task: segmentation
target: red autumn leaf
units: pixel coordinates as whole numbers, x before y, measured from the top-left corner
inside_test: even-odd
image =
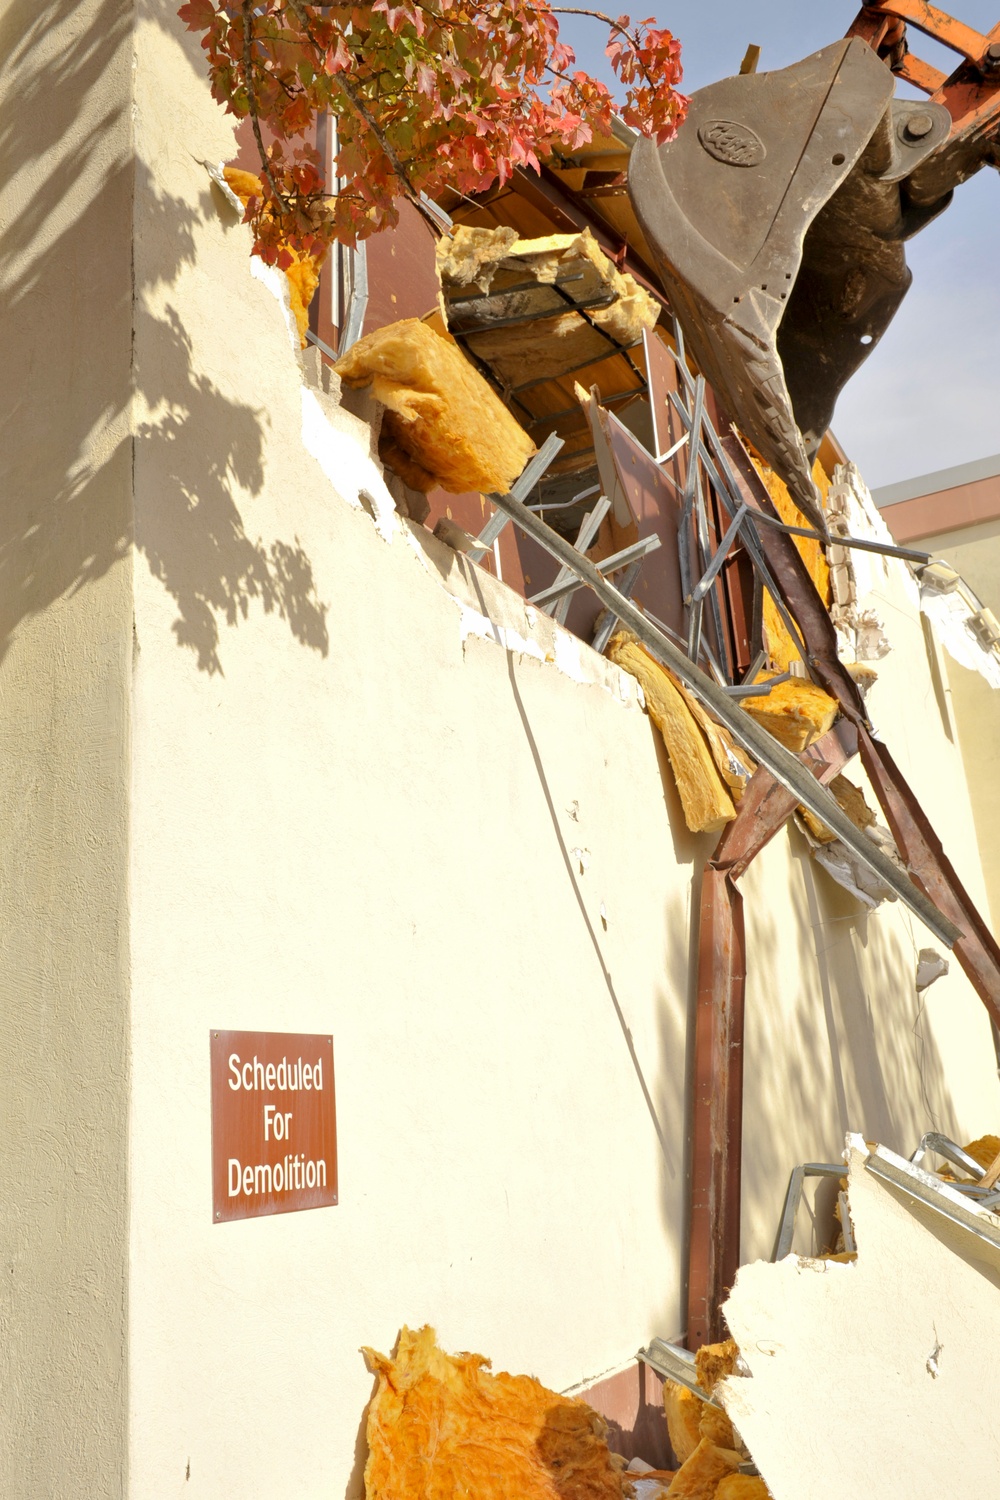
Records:
[[[212,25],[216,14],[215,6],[211,0],[189,0],[178,10],[178,15],[188,29],[195,31],[204,30]]]
[[[560,144],[576,146],[611,128],[613,103],[609,89],[582,71],[566,76],[574,61],[572,50],[560,41],[558,16],[551,0],[376,0],[373,4],[318,4],[308,0],[260,0],[246,13],[252,29],[248,63],[243,32],[244,8],[234,0],[187,0],[178,13],[191,31],[201,31],[213,95],[237,116],[255,113],[269,144],[261,198],[247,210],[257,252],[274,264],[286,246],[308,255],[337,239],[350,244],[397,220],[396,200],[451,188],[473,193],[507,180],[516,168],[537,169],[539,160]],[[672,34],[649,19],[635,25],[624,15],[608,23],[607,53],[626,93],[619,110],[628,123],[659,141],[672,137],[688,103],[676,89],[681,77],[679,46]],[[329,112],[337,121],[339,194],[330,197],[311,144],[314,119]],[[291,162],[282,150],[281,140],[291,142]]]

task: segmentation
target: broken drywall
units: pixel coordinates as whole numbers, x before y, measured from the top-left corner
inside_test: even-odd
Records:
[[[960,666],[980,674],[993,689],[1000,688],[1000,662],[995,645],[979,633],[977,626],[983,612],[978,602],[972,603],[961,586],[946,593],[931,585],[920,588],[920,609],[931,622],[938,638],[950,655]]]
[[[776,1500],[842,1500],[846,1496],[876,1495],[881,1500],[934,1500],[957,1494],[984,1496],[997,1494],[998,1431],[995,1396],[987,1371],[1000,1333],[1000,1219],[964,1200],[958,1192],[882,1147],[869,1151],[860,1135],[848,1136],[849,1194],[859,1258],[850,1264],[788,1256],[777,1264],[757,1262],[742,1267],[724,1312],[752,1378],[730,1378],[717,1390]]]
[[[904,578],[915,603],[916,595],[910,572],[900,560],[836,544],[836,536],[849,536],[896,545],[856,466],[849,462],[837,466],[827,498],[827,509],[832,541],[828,548],[832,602],[831,615],[838,632],[841,658],[846,662],[859,663],[878,661],[888,654],[892,646],[879,615],[863,602],[870,596],[883,590],[890,571],[895,570]]]

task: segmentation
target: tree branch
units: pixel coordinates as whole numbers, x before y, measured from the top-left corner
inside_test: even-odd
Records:
[[[356,114],[360,117],[372,134],[404,189],[404,194],[430,226],[437,237],[441,237],[443,232],[440,225],[422,203],[419,193],[414,187],[405,167],[389,144],[379,126],[357,90],[347,81],[344,72],[333,75],[334,81],[349,103]],[[313,45],[322,50],[309,24],[308,18],[300,8],[297,0],[287,0],[290,6]]]
[[[242,9],[243,33],[243,62],[248,101],[248,111],[260,158],[263,173],[274,197],[284,213],[290,213],[290,208],[275,182],[260,130],[256,92],[253,80],[253,39],[250,12],[254,0],[243,0]]]

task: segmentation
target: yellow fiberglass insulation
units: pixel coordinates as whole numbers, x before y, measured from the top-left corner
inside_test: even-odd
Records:
[[[968,1144],[963,1148],[965,1153],[985,1169],[989,1168],[1000,1153],[1000,1138],[993,1135],[985,1135]]]
[[[357,342],[334,367],[346,387],[371,387],[372,396],[385,406],[379,455],[410,487],[425,493],[439,486],[450,493],[508,491],[536,450],[534,444],[456,345],[416,319],[407,319],[378,329]]]
[[[868,805],[862,790],[843,775],[838,775],[829,784],[828,788],[840,806],[860,830],[876,825],[876,815]],[[807,809],[800,806],[798,812],[812,837],[819,843],[831,843],[837,836]]]
[[[704,1402],[686,1386],[668,1379],[663,1386],[663,1398],[670,1443],[678,1462],[682,1464],[691,1456],[701,1439],[700,1424]]]
[[[478,1500],[623,1500],[623,1480],[608,1451],[604,1421],[585,1403],[555,1394],[531,1377],[489,1373],[489,1361],[478,1354],[448,1355],[438,1347],[433,1328],[403,1329],[393,1359],[366,1348],[363,1352],[379,1383],[367,1419],[368,1458],[365,1471],[365,1500],[454,1500],[458,1496],[471,1496]]]
[[[702,1438],[695,1450],[677,1472],[668,1492],[669,1500],[714,1500],[720,1481],[737,1469],[742,1459],[738,1452],[717,1447],[707,1439]]]
[[[677,691],[705,738],[711,756],[733,802],[738,804],[755,769],[756,765],[749,753],[738,744],[726,728],[715,721],[699,701],[676,676],[647,652],[633,633],[627,630],[619,630],[615,637],[615,650],[620,653],[625,642],[635,646],[658,672],[662,672]]]
[[[717,831],[736,816],[736,810],[728,789],[718,770],[706,739],[673,676],[649,655],[637,641],[626,632],[618,632],[609,644],[607,654],[618,665],[635,677],[642,687],[648,712],[663,738],[678,789],[687,826],[692,832]]]
[[[739,1441],[728,1415],[716,1407],[704,1403],[701,1414],[699,1429],[700,1437],[723,1449],[735,1449],[739,1447]]]
[[[806,748],[831,728],[838,713],[838,703],[814,683],[806,679],[792,678],[774,685],[769,694],[742,699],[742,708],[785,747],[797,753]],[[754,682],[766,682],[771,674],[761,673]]]
[[[765,591],[763,603],[763,622],[764,640],[769,660],[775,671],[779,673],[786,670],[791,662],[800,659],[800,655],[781,617],[769,592]],[[812,528],[814,523],[796,507],[783,480],[754,453],[753,462],[781,519],[788,524]],[[804,562],[825,606],[829,607],[831,600],[830,572],[822,544],[816,539],[794,536],[793,542]],[[831,482],[817,459],[813,467],[813,478],[825,502]]]
[[[695,1363],[699,1385],[711,1395],[720,1380],[734,1373],[739,1355],[738,1347],[734,1339],[729,1338],[718,1343],[702,1345],[696,1352]]]
[[[770,1492],[763,1479],[757,1476],[732,1472],[721,1480],[715,1492],[714,1500],[771,1500]]]
[[[319,273],[325,257],[325,251],[318,257],[301,254],[291,247],[285,246],[292,259],[292,264],[284,271],[289,287],[290,307],[296,322],[302,347],[306,345],[306,332],[308,325],[308,309],[318,285]],[[225,167],[223,172],[226,182],[245,207],[250,198],[261,194],[262,188],[260,177],[238,168]]]
[[[468,302],[454,303],[474,283],[494,299],[493,320],[480,308],[474,328],[465,328],[465,340],[477,359],[485,361],[504,384],[516,387],[528,381],[554,378],[614,353],[613,343],[630,349],[656,324],[661,309],[656,300],[609,259],[590,231],[519,240],[508,227],[490,229],[458,226],[437,245],[437,268],[442,290],[441,308],[448,321],[457,312],[464,327],[469,314]],[[544,289],[557,283],[566,290],[545,297]],[[566,306],[560,316],[552,316],[553,308]],[[587,312],[571,310],[579,302]]]

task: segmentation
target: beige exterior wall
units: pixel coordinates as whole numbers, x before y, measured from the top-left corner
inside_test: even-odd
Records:
[[[358,1492],[358,1433],[372,1385],[358,1346],[391,1346],[402,1323],[434,1322],[448,1347],[483,1349],[502,1367],[532,1370],[560,1389],[626,1363],[653,1326],[678,1329],[685,1174],[683,1094],[692,872],[707,850],[682,831],[649,723],[617,671],[563,633],[567,670],[495,644],[491,615],[542,658],[557,637],[532,630],[523,604],[427,535],[398,526],[380,478],[346,431],[323,430],[309,394],[310,439],[338,488],[304,447],[302,381],[275,298],[250,272],[248,239],[199,164],[228,156],[232,134],[178,40],[149,19],[139,30],[137,145],[151,196],[138,205],[136,375],[144,427],[137,447],[134,688],[131,1465],[135,1495],[171,1495],[190,1467],[189,1494],[302,1497]],[[340,1148],[340,1207],[216,1227],[211,1214],[208,1042],[210,1027],[334,1032]],[[382,534],[354,500],[361,484],[388,513]]]
[[[63,209],[55,169],[46,216],[23,185],[12,222],[38,224],[32,311],[14,329],[34,383],[17,419],[36,445],[20,476],[7,552],[30,606],[11,619],[3,664],[9,993],[3,1108],[11,1111],[2,1205],[25,1287],[8,1305],[6,1494],[299,1497],[359,1494],[369,1378],[358,1345],[390,1346],[401,1323],[434,1322],[447,1347],[476,1349],[562,1389],[623,1366],[648,1336],[682,1331],[692,892],[713,842],[687,834],[661,746],[622,674],[417,528],[401,525],[346,413],[331,424],[302,380],[277,299],[250,267],[248,237],[201,165],[231,154],[232,129],[210,99],[199,49],[160,0],[140,0],[134,37],[119,58],[104,9],[72,6],[73,36],[52,27],[52,59],[90,59],[74,108],[53,132],[54,159],[95,175]],[[839,1150],[846,1125],[882,1131],[904,1149],[930,1122],[966,1135],[997,1124],[1000,1103],[984,1013],[958,972],[931,991],[918,1025],[912,980],[921,931],[895,909],[865,919],[784,834],[748,876],[747,1252],[769,1247],[789,1165]],[[209,1043],[211,1027],[334,1033],[340,1146],[340,1207],[220,1225],[211,1221]],[[876,690],[875,710],[974,890],[982,884],[958,755],[939,722],[918,616],[887,584],[898,652]],[[134,320],[130,320],[126,126],[85,157],[90,116],[125,120],[134,45]],[[7,3],[13,35],[29,32],[28,13]],[[134,468],[129,448],[129,380],[134,380]]]
[[[980,853],[995,920],[1000,908],[1000,694],[978,674],[947,657],[947,673],[952,709],[964,757],[965,771],[975,817]],[[967,581],[986,607],[1000,616],[1000,521],[992,520],[976,525],[936,533],[921,540],[918,546],[949,562]],[[885,515],[891,525],[892,508]]]
[[[0,553],[0,885],[2,889],[0,1101],[0,1493],[15,1500],[125,1494],[127,1237],[126,1186],[128,1053],[127,1004],[128,673],[131,648],[131,569],[128,552],[131,476],[130,392],[132,201],[130,6],[106,0],[65,4],[4,0],[0,8],[0,316],[3,499]]]
[[[861,1136],[848,1137],[850,1215],[857,1234],[858,1260],[845,1264],[789,1255],[776,1265],[743,1266],[724,1309],[750,1378],[730,1377],[714,1390],[751,1450],[774,1500],[840,1500],[845,1495],[877,1496],[881,1500],[935,1500],[939,1495],[994,1495],[994,1444],[941,1443],[940,1434],[965,1429],[993,1432],[994,1386],[984,1374],[983,1348],[992,1348],[1000,1331],[1000,1253],[995,1215],[970,1208],[968,1200],[884,1149],[869,1154]]]
[[[836,1161],[845,1129],[854,1129],[909,1156],[924,1132],[934,1129],[964,1141],[998,1129],[997,1066],[988,1019],[953,956],[949,973],[919,997],[914,984],[920,948],[941,946],[900,903],[885,903],[872,915],[812,862],[804,837],[793,831],[767,848],[746,876],[748,976],[746,1058],[748,1089],[744,1135],[744,1259],[770,1256],[790,1170],[804,1160]],[[904,563],[868,556],[858,576],[868,584],[857,604],[880,617],[893,650],[874,665],[879,675],[867,702],[872,720],[926,811],[960,877],[988,920],[989,911],[964,763],[950,708],[951,660],[923,629],[916,587]],[[856,758],[846,771],[877,811],[878,803]],[[796,1249],[815,1250],[804,1208]]]

